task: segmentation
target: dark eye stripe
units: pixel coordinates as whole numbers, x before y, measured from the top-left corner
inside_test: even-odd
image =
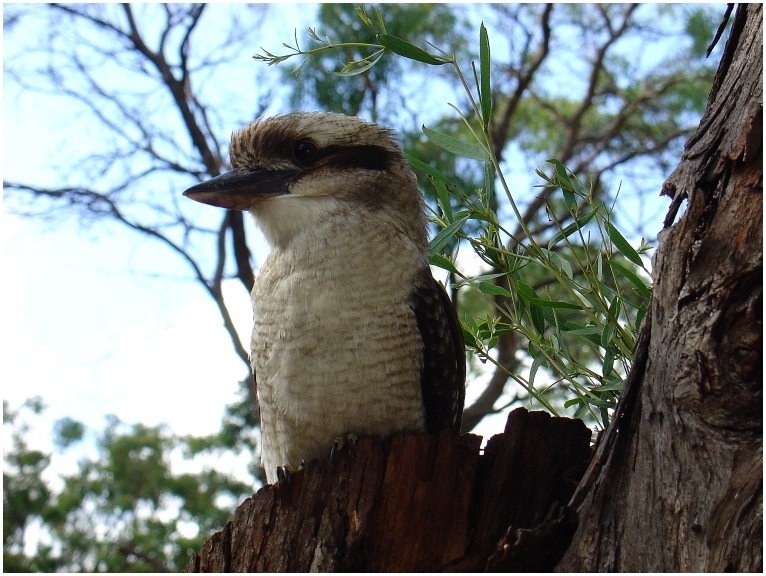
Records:
[[[393,153],[381,147],[373,145],[345,147],[331,146],[322,150],[325,157],[323,163],[331,165],[340,169],[347,168],[358,168],[370,170],[384,170],[388,168],[389,164],[393,158]]]

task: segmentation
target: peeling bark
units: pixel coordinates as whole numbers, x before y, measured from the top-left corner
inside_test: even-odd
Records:
[[[446,429],[437,434],[405,433],[386,441],[366,437],[340,454],[336,462],[316,461],[290,476],[289,482],[266,486],[242,504],[226,527],[206,542],[199,554],[193,556],[184,572],[376,571],[387,572],[482,570],[513,565],[519,569],[550,570],[559,557],[549,554],[529,557],[514,543],[532,538],[538,542],[569,541],[575,525],[563,512],[590,457],[590,432],[581,421],[551,417],[543,412],[512,411],[504,433],[491,438],[482,454],[480,437]]]
[[[626,391],[609,437],[618,437],[595,459],[581,497],[574,501],[581,521],[573,542],[558,568],[562,571],[762,571],[762,293],[763,289],[762,124],[762,6],[746,5],[739,7],[704,117],[696,134],[688,141],[682,161],[662,190],[673,197],[672,212],[688,197],[686,213],[673,225],[674,212],[667,218],[654,265],[655,292],[642,339],[647,360],[631,389]]]

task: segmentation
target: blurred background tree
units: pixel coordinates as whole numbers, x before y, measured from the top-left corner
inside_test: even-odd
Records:
[[[234,281],[250,291],[257,262],[257,242],[241,213],[204,210],[179,198],[182,189],[226,170],[226,144],[231,131],[259,116],[297,109],[323,109],[358,115],[395,128],[409,153],[443,172],[469,193],[483,187],[481,166],[438,150],[422,135],[421,124],[461,138],[467,128],[445,103],[464,104],[465,94],[440,70],[384,55],[376,65],[355,76],[336,76],[344,63],[369,57],[369,50],[350,46],[344,53],[317,51],[292,75],[289,61],[279,71],[283,82],[267,82],[266,67],[249,58],[263,48],[263,31],[281,8],[173,4],[165,5],[11,5],[5,7],[5,81],[23,94],[44,94],[53,105],[64,100],[76,103],[77,115],[68,119],[68,128],[89,136],[50,161],[59,177],[53,182],[30,177],[4,182],[6,209],[17,215],[71,226],[70,214],[105,231],[116,225],[161,246],[186,266],[189,276],[212,300],[222,320],[225,336],[243,365],[242,401],[229,407],[220,434],[206,437],[180,436],[167,429],[110,420],[105,430],[88,430],[72,419],[58,425],[55,453],[68,453],[90,436],[97,452],[74,463],[73,473],[47,478],[51,454],[29,448],[21,412],[34,419],[44,411],[40,400],[15,410],[4,406],[7,446],[4,463],[4,556],[7,570],[173,571],[184,563],[187,552],[224,523],[237,503],[262,480],[257,465],[257,415],[250,410],[252,391],[247,350],[224,295],[224,284]],[[567,214],[532,175],[547,158],[556,157],[610,203],[619,188],[616,217],[632,238],[653,237],[660,185],[699,120],[716,64],[703,56],[722,11],[712,6],[598,5],[380,5],[388,33],[424,46],[429,43],[458,56],[466,69],[479,52],[474,39],[482,19],[491,32],[493,64],[493,144],[528,226],[542,239],[553,233],[555,219],[566,224]],[[491,372],[472,362],[463,432],[471,430],[489,414],[503,413],[529,398],[507,375],[528,361],[517,333],[500,335],[493,352],[501,368]],[[351,4],[312,6],[312,35],[299,30],[292,41],[304,51],[321,45],[316,38],[335,42],[373,40]],[[489,300],[467,288],[455,294],[458,311],[476,313],[503,305],[503,295]],[[236,464],[232,454],[245,454],[250,465],[247,482],[220,468],[221,461]],[[512,232],[518,230],[504,197],[497,195],[490,203]],[[423,179],[423,189],[435,206],[432,188]],[[445,245],[445,254],[455,254],[458,244]]]

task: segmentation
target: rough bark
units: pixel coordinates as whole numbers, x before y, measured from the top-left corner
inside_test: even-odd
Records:
[[[440,434],[407,433],[385,441],[375,438],[361,438],[357,444],[341,452],[336,461],[316,461],[290,476],[289,481],[266,486],[242,504],[226,527],[206,542],[199,554],[193,555],[184,572],[235,571],[378,571],[391,572],[502,569],[510,563],[518,569],[551,570],[565,548],[576,526],[564,510],[590,457],[590,432],[582,422],[519,409],[510,414],[505,432],[490,439],[482,454],[479,437],[445,429]],[[514,544],[531,540],[551,549],[558,547],[559,554],[527,555]]]
[[[477,437],[446,430],[437,435],[405,434],[388,440],[363,439],[333,462],[316,462],[291,477],[290,482],[264,488],[240,506],[233,520],[192,557],[185,571],[533,571],[762,571],[762,224],[762,84],[762,6],[744,4],[737,12],[709,101],[697,133],[688,141],[682,161],[662,190],[673,199],[655,261],[655,293],[637,343],[636,358],[611,425],[590,459],[589,432],[582,423],[519,410],[511,413],[504,434],[492,438],[482,454]],[[676,224],[674,219],[684,199],[689,206]]]
[[[696,134],[688,141],[681,163],[662,189],[674,199],[662,234],[654,265],[655,287],[649,317],[642,330],[640,356],[618,409],[619,413],[573,502],[581,522],[559,571],[693,571],[762,571],[762,293],[763,289],[762,204],[762,5],[747,5],[739,7],[704,115]],[[683,198],[689,199],[686,211],[676,224],[671,223]]]

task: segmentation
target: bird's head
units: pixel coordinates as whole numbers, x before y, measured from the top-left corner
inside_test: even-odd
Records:
[[[367,218],[382,214],[401,225],[418,245],[425,245],[426,228],[422,197],[403,153],[389,130],[354,117],[331,113],[294,113],[258,120],[233,133],[230,145],[231,171],[189,188],[183,194],[196,201],[225,208],[250,211],[272,245],[284,245],[296,234],[310,226],[325,215],[342,210],[352,217]]]

